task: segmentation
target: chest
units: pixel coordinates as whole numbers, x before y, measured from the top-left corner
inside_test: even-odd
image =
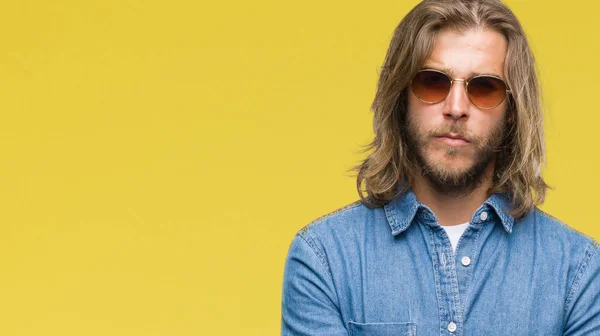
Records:
[[[560,335],[562,331],[564,305],[567,293],[561,263],[540,251],[532,250],[526,247],[509,249],[509,243],[500,233],[465,231],[459,241],[456,253],[452,251],[448,238],[444,231],[413,230],[389,244],[374,242],[376,246],[351,253],[353,259],[343,262],[342,276],[335,279],[343,317],[353,335],[518,335],[531,334]]]

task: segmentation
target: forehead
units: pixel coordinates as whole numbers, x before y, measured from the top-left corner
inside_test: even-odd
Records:
[[[503,35],[494,30],[484,29],[471,29],[466,31],[446,30],[441,30],[436,36],[432,49],[431,54],[424,64],[425,68],[432,68],[445,71],[455,78],[467,78],[479,74],[489,74],[504,78],[504,63],[507,51],[507,42]]]

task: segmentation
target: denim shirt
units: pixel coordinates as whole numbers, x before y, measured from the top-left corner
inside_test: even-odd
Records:
[[[285,265],[282,302],[282,335],[453,335],[600,335],[600,255],[596,241],[576,231],[536,208],[517,220],[507,213],[509,202],[504,195],[494,194],[475,211],[454,253],[447,235],[430,209],[418,201],[411,190],[381,208],[371,208],[357,202],[318,219],[299,231],[291,244]]]

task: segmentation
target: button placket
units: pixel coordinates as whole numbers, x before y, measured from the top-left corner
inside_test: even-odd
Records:
[[[454,323],[454,331],[450,330],[450,325],[448,325],[447,331],[453,334],[462,334],[462,331],[458,331],[458,325],[464,323],[464,321],[466,302],[469,295],[469,287],[474,270],[474,262],[478,252],[475,248],[478,240],[483,229],[490,229],[492,225],[480,225],[486,220],[491,219],[490,214],[486,209],[473,216],[471,223],[469,227],[462,236],[456,251],[455,267],[459,289],[460,302],[457,306],[457,315],[450,319],[446,320],[449,323]]]

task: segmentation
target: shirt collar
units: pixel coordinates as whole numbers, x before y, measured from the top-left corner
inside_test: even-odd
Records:
[[[499,217],[504,228],[508,233],[511,233],[515,219],[509,212],[511,209],[511,203],[509,195],[503,193],[501,194],[492,194],[484,203],[484,205],[488,204],[487,205],[492,208],[498,217]]]
[[[405,193],[391,200],[391,201],[384,205],[385,214],[392,231],[392,235],[397,235],[404,231],[409,227],[417,212],[423,205],[417,201],[416,197],[413,192],[410,190]]]
[[[427,206],[419,202],[412,190],[408,190],[407,192],[393,199],[384,206],[385,215],[391,228],[392,235],[396,236],[408,228],[419,211],[423,210],[432,212]],[[508,233],[512,232],[514,221],[514,217],[507,212],[510,210],[510,201],[508,195],[504,194],[493,194],[476,210],[471,221],[472,222],[479,217],[482,212],[490,210],[494,211],[497,216],[500,220],[503,227]],[[477,222],[481,222],[478,218]]]

